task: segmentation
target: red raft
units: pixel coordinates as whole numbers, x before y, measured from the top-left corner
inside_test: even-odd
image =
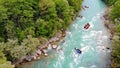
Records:
[[[84,27],[84,29],[88,29],[90,26],[90,24],[88,22]]]

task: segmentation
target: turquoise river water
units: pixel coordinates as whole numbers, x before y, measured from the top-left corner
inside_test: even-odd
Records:
[[[65,41],[63,44],[60,40],[59,44],[62,48],[62,51],[58,52],[52,51],[49,52],[49,56],[47,57],[45,57],[37,61],[32,62],[26,65],[24,65],[24,68],[110,68],[110,53],[111,51],[106,49],[106,47],[111,47],[110,43],[111,44],[109,39],[110,35],[108,31],[105,27],[103,21],[104,23],[104,19],[103,16],[107,7],[106,6],[101,0],[84,0],[82,4],[82,6],[89,6],[89,8],[82,9],[82,11],[78,14],[83,16],[83,18],[79,18],[79,17],[76,18],[68,29],[66,33],[66,37],[62,40],[66,40]],[[75,53],[74,49],[75,47],[80,49],[82,50],[82,54],[79,55]],[[84,30],[83,28],[86,23],[87,23],[89,22],[91,26],[90,27],[88,30]]]

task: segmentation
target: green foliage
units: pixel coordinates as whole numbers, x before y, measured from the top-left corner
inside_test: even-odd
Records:
[[[14,65],[11,65],[11,62],[7,61],[5,63],[1,64],[0,63],[0,68],[14,68]]]
[[[73,7],[75,12],[78,12],[80,9],[81,8],[82,0],[68,0],[69,5]]]
[[[4,42],[5,43],[0,43],[0,68],[9,68],[7,67],[12,68],[11,63],[6,60],[13,61],[17,59],[21,59],[25,57],[26,55],[30,55],[35,52],[37,46],[43,44],[48,39],[52,37],[59,32],[60,32],[61,29],[66,29],[69,25],[71,22],[72,18],[75,14],[77,12],[81,9],[80,8],[82,0],[0,0],[0,42]],[[32,37],[37,37],[40,39],[34,38]],[[8,63],[8,67],[7,66]],[[5,66],[6,64],[6,67]]]
[[[8,57],[10,61],[11,60],[14,58],[15,59],[21,59],[25,57],[26,55],[30,55],[35,52],[36,49],[39,44],[40,46],[39,40],[36,38],[32,38],[31,34],[30,36],[29,34],[28,37],[22,40],[24,41],[20,43],[22,44],[18,44],[18,40],[9,40],[6,44],[5,42],[6,49],[5,47],[5,52],[7,52],[6,55],[11,55]],[[11,59],[10,60],[10,56],[11,56]]]
[[[120,24],[116,25],[116,28],[115,29],[117,33],[120,33]]]
[[[47,36],[48,30],[47,28],[46,30],[47,23],[49,22],[46,22],[42,19],[38,19],[36,23],[36,27],[35,30],[36,36]]]
[[[120,60],[119,62],[120,58],[120,41],[119,43],[120,39],[120,36],[115,35],[113,39],[113,45],[114,49],[112,53],[112,57],[113,57],[112,61],[114,61],[113,66],[114,64],[114,68],[116,68],[120,67]]]
[[[31,34],[30,36],[29,34],[26,39],[25,38],[21,44],[21,46],[23,46],[25,51],[22,52],[25,52],[27,54],[25,55],[30,55],[35,52],[35,51],[38,45],[39,47],[40,45],[38,38],[32,38]],[[22,48],[20,49],[22,50]],[[21,52],[21,54],[22,54],[22,53]]]
[[[70,7],[67,0],[66,1],[64,0],[55,0],[57,13],[58,17],[64,21],[62,24],[63,27],[67,27],[65,26],[69,25],[71,18],[70,11]]]
[[[118,0],[113,6],[110,14],[110,18],[114,21],[119,21],[120,23],[120,0]]]
[[[114,5],[115,2],[119,0],[102,0],[106,2],[104,3],[107,3],[109,6]]]
[[[22,34],[24,35],[24,37],[22,36],[23,37],[22,39],[20,34],[22,33],[22,31],[32,26],[34,26],[34,24],[35,20],[34,15],[36,15],[37,10],[35,9],[38,7],[35,8],[37,2],[36,2],[32,0],[19,0],[21,1],[17,0],[11,0],[13,1],[7,0],[0,0],[0,9],[1,7],[0,12],[0,25],[2,28],[0,30],[1,33],[0,34],[1,38],[4,38],[5,40],[10,39],[14,37],[16,37],[20,39],[21,40],[27,35]],[[16,33],[16,29],[17,29],[21,32],[20,33]]]
[[[4,53],[3,53],[5,46],[5,44],[4,43],[0,43],[0,68],[14,68],[13,64],[12,66],[11,63],[12,62],[7,61]]]
[[[69,25],[72,18],[74,14],[80,10],[80,6],[82,1],[80,0],[19,0],[11,0],[13,1],[7,0],[0,0],[0,28],[0,41],[7,41],[7,39],[13,39],[18,38],[19,42],[21,42],[27,35],[31,35],[36,37],[40,36],[49,37],[49,38],[53,36],[59,31],[63,28],[66,29],[68,25]]]
[[[48,20],[53,19],[57,17],[55,7],[55,2],[54,4],[53,0],[40,0],[39,3],[39,5],[40,17],[46,21],[50,21]]]

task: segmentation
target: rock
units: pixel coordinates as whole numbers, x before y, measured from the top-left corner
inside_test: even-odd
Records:
[[[45,53],[49,52],[45,49],[43,49],[43,52]]]
[[[111,49],[108,47],[106,47],[106,49]]]
[[[38,56],[36,52],[34,55],[33,53],[33,57],[36,56]]]
[[[63,49],[59,46],[55,49],[58,51],[62,50]]]
[[[26,56],[25,60],[30,61],[34,58],[31,56]]]
[[[57,48],[57,45],[52,45],[52,48],[55,48],[53,49]]]
[[[58,38],[62,37],[62,34],[60,34],[59,33]]]
[[[52,50],[52,47],[50,43],[48,46],[48,50]]]
[[[33,59],[36,59],[36,56],[34,56]]]
[[[65,37],[66,35],[67,34],[63,34],[62,37]]]
[[[61,39],[57,38],[56,37],[56,41],[59,41]]]
[[[42,52],[38,49],[37,51],[36,49],[36,53],[40,55],[41,55]]]
[[[43,55],[48,56],[48,54],[46,53]]]
[[[53,42],[51,38],[49,41],[50,43]]]
[[[62,43],[66,42],[64,41],[66,40],[62,40]]]
[[[37,59],[40,59],[40,57],[37,57]]]

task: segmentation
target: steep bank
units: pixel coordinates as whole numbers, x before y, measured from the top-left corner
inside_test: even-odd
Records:
[[[112,45],[113,49],[112,54],[112,62],[111,67],[114,68],[119,68],[120,66],[120,60],[119,62],[120,58],[119,56],[120,56],[119,52],[120,54],[120,42],[119,44],[120,38],[119,40],[120,36],[120,23],[119,25],[120,21],[120,13],[119,15],[120,9],[119,10],[120,6],[120,0],[104,0],[107,4],[109,8],[108,7],[108,12],[107,12],[105,17],[107,18],[106,23],[107,21],[107,25],[110,29],[112,35],[113,33],[111,40],[112,38]]]

